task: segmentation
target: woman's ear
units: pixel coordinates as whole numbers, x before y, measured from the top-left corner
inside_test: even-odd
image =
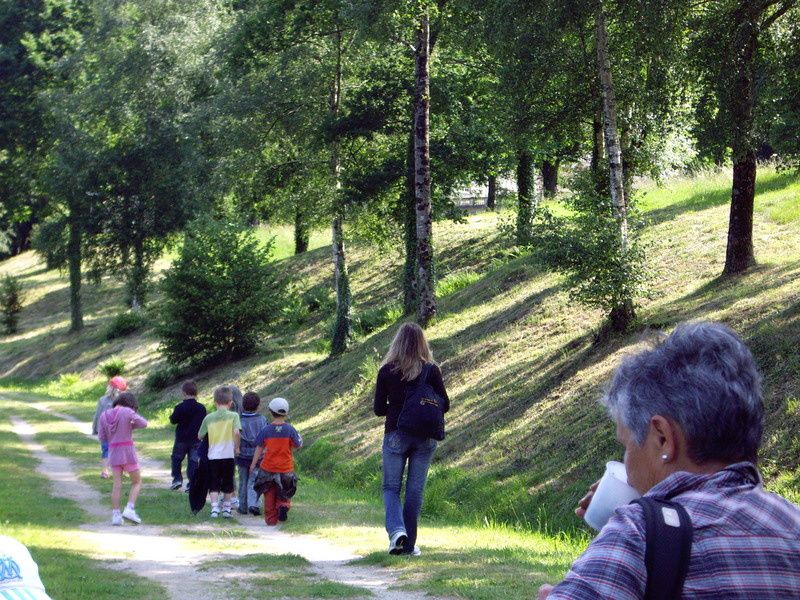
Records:
[[[658,454],[658,459],[662,464],[666,464],[677,459],[680,448],[680,436],[674,424],[666,418],[660,415],[655,415],[650,419],[651,435],[651,439],[654,446],[652,449]]]

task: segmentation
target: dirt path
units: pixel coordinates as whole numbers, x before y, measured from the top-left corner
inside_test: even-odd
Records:
[[[219,557],[218,553],[208,553],[184,547],[181,537],[168,534],[164,528],[146,525],[119,528],[110,525],[106,498],[102,498],[96,490],[78,479],[72,462],[67,458],[50,455],[35,439],[35,429],[22,419],[12,416],[13,428],[39,462],[37,470],[52,481],[55,495],[75,500],[93,517],[103,522],[82,526],[102,557],[118,555],[121,548],[129,558],[119,563],[113,563],[112,568],[123,568],[156,581],[167,589],[173,600],[201,598],[213,600],[227,598],[218,575],[196,569],[199,564]],[[301,556],[310,562],[312,570],[322,578],[367,589],[377,598],[383,600],[432,600],[432,596],[420,592],[392,589],[398,583],[397,574],[388,569],[347,564],[358,557],[327,541],[312,536],[285,533],[276,528],[269,528],[248,518],[233,519],[251,536],[254,546],[247,550],[275,554],[277,549],[291,548],[291,553]],[[72,423],[79,432],[91,437],[91,425],[72,416],[53,411],[44,403],[28,403],[31,407],[52,416]],[[165,486],[171,482],[170,472],[163,463],[140,456],[140,462],[150,476],[154,476]]]

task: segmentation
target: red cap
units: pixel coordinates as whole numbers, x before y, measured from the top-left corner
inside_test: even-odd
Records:
[[[111,387],[116,389],[120,391],[125,391],[129,388],[127,382],[122,376],[116,376],[110,379],[109,384]]]

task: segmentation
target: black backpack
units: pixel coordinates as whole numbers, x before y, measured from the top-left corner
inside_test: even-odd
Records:
[[[693,535],[693,529],[690,517],[682,505],[674,502],[648,497],[643,497],[631,501],[640,505],[644,512],[646,531],[646,551],[645,558],[647,577],[645,600],[680,600],[689,565]]]
[[[441,440],[445,439],[444,418],[444,401],[435,391],[427,381],[431,365],[426,363],[423,368],[416,384],[406,390],[405,400],[398,419],[397,428],[403,433],[417,437]]]

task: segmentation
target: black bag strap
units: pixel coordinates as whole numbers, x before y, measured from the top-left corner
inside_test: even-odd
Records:
[[[683,506],[675,502],[647,497],[643,497],[631,501],[640,505],[644,511],[646,530],[646,549],[645,560],[647,572],[647,582],[644,600],[675,600],[680,599],[688,570],[693,536],[693,529],[690,517]]]
[[[418,376],[418,380],[415,387],[420,388],[427,384],[428,375],[430,371],[431,365],[430,363],[424,363],[423,367],[422,367],[420,375]]]

